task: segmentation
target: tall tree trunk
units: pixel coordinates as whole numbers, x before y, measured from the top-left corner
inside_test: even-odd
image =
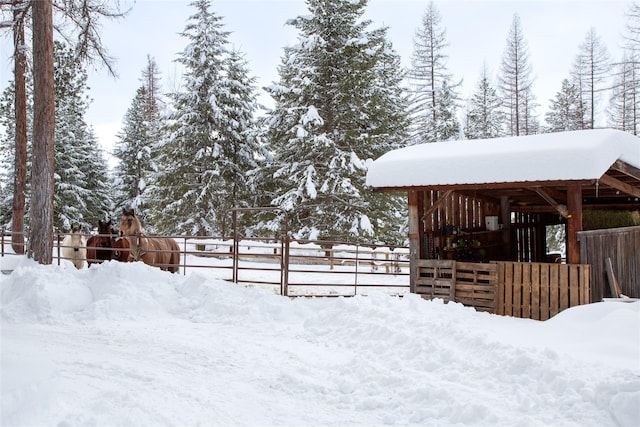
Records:
[[[12,209],[12,247],[15,253],[23,255],[25,238],[23,229],[24,223],[27,164],[27,118],[25,73],[26,69],[26,62],[24,26],[25,12],[23,8],[19,8],[20,0],[14,0],[14,57],[15,89],[15,160],[14,191]]]
[[[33,148],[32,183],[32,195],[30,217],[29,248],[28,255],[41,264],[51,264],[53,247],[53,203],[54,181],[54,134],[55,120],[53,44],[52,0],[39,0],[32,3],[33,29],[33,54],[34,100]]]

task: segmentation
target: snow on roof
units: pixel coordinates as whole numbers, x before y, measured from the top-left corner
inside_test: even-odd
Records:
[[[541,181],[599,179],[618,159],[640,169],[640,138],[625,132],[611,129],[597,129],[479,140],[469,140],[420,144],[391,151],[369,164],[366,180],[367,185],[374,187],[397,187]]]

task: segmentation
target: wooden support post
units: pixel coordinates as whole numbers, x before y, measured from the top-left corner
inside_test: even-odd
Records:
[[[568,186],[567,190],[567,206],[568,210],[567,225],[567,264],[580,264],[580,251],[579,242],[577,238],[577,233],[582,231],[582,221],[583,217],[582,212],[582,188],[580,184],[573,184]]]
[[[408,196],[409,220],[408,229],[410,259],[410,292],[415,293],[416,287],[417,262],[420,257],[422,244],[420,241],[421,216],[420,215],[419,201],[421,198],[418,191],[409,191]]]
[[[511,215],[510,202],[508,196],[502,196],[500,200],[500,205],[501,209],[500,214],[501,223],[503,224],[502,237],[503,244],[502,255],[501,259],[510,259],[512,256],[512,252],[516,252],[512,249],[511,240]]]

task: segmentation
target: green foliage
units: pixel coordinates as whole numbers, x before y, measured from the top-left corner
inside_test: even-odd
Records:
[[[150,189],[153,207],[152,221],[159,232],[173,234],[210,235],[220,233],[226,210],[231,207],[250,205],[255,193],[250,173],[257,168],[257,159],[261,150],[255,137],[254,113],[257,109],[253,78],[248,77],[245,62],[239,54],[228,50],[228,32],[223,31],[222,18],[210,11],[210,1],[198,0],[192,4],[197,11],[189,19],[182,34],[189,42],[177,59],[184,67],[182,90],[171,94],[172,110],[164,130],[165,137],[153,147],[157,166]]]
[[[621,227],[636,226],[640,225],[640,211],[620,211],[598,210],[585,210],[583,214],[583,229],[587,230],[604,229]]]
[[[88,230],[111,209],[111,184],[108,176],[106,162],[93,131],[83,119],[90,102],[85,94],[87,75],[85,71],[77,62],[72,50],[61,43],[56,42],[54,47],[55,63],[54,75],[55,105],[55,150],[54,227],[69,229],[72,224],[78,224]],[[0,142],[1,168],[6,171],[3,177],[3,185],[0,191],[0,221],[6,226],[11,218],[11,207],[13,198],[14,140],[15,115],[13,110],[14,94],[13,87],[9,86],[0,99],[0,122],[6,130]],[[27,78],[28,108],[28,158],[27,167],[30,171],[31,147],[31,129],[33,118],[31,95],[32,91],[32,80]],[[31,173],[27,172],[26,213],[29,209]],[[25,223],[29,218],[28,213],[25,217]]]
[[[86,230],[92,229],[111,209],[111,184],[107,174],[106,162],[93,131],[83,119],[88,108],[89,102],[86,92],[87,72],[77,63],[73,50],[56,41],[54,48],[55,61],[54,78],[56,107],[55,142],[54,227],[69,230],[73,224],[77,224]]]
[[[350,240],[365,238],[387,239],[397,235],[404,221],[406,205],[397,195],[382,195],[365,188],[366,162],[404,144],[406,133],[406,102],[402,96],[399,58],[386,38],[386,29],[368,30],[369,21],[361,19],[367,1],[354,2],[309,0],[310,14],[293,19],[290,23],[299,30],[299,43],[287,49],[279,70],[281,81],[267,89],[277,104],[265,120],[266,132],[264,136],[273,157],[263,172],[264,187],[273,195],[271,203],[284,209],[289,213],[292,231],[300,237],[316,239],[331,238]],[[264,227],[275,229],[267,222]]]

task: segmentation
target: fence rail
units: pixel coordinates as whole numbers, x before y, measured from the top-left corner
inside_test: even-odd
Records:
[[[208,236],[161,236],[175,238],[181,251],[180,272],[184,274],[195,269],[211,272],[215,277],[236,283],[265,288],[281,295],[292,296],[352,296],[376,289],[392,294],[400,295],[409,292],[409,252],[407,247],[391,247],[372,244],[332,241],[297,240],[245,238],[241,240]],[[59,265],[66,259],[62,253],[62,242],[67,233],[56,233],[54,241],[53,261]],[[4,231],[0,245],[2,256],[15,254],[11,248],[11,232]],[[87,239],[93,234],[84,234]]]
[[[269,289],[278,294],[288,296],[354,296],[375,289],[398,295],[409,292],[410,272],[409,249],[404,247],[391,248],[367,244],[302,240],[260,239],[237,240],[209,237],[185,236],[173,236],[181,248],[181,270],[183,274],[192,269],[206,269],[220,279]],[[461,303],[479,310],[508,316],[545,320],[567,308],[590,302],[590,265],[509,262],[475,263],[440,260],[416,260],[414,282],[412,291],[426,298],[440,298]],[[11,254],[10,234],[2,233],[2,256]],[[54,253],[58,255],[63,235],[57,237]],[[59,264],[63,258],[54,255]]]

